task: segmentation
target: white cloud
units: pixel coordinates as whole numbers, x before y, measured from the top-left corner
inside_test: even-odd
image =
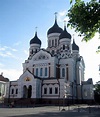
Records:
[[[6,48],[0,47],[0,51],[4,51],[5,49]]]
[[[0,56],[2,57],[6,57],[17,58],[15,57],[13,52],[14,52],[18,51],[14,48],[13,48],[6,46],[2,46],[4,47],[0,47]]]
[[[3,47],[6,51],[7,49],[15,52],[16,51],[18,51],[16,49],[6,46]]]
[[[66,16],[67,14],[67,10],[63,10],[63,11],[58,12],[58,22],[62,22],[66,21],[67,22],[68,21],[68,17]]]
[[[9,80],[15,80],[19,79],[20,75],[22,74],[22,70],[20,68],[19,70],[15,69],[0,69],[1,72],[3,72],[3,76],[7,78],[9,78]]]
[[[5,52],[0,52],[0,56],[3,57],[7,57],[16,58],[12,53],[8,51],[3,51]]]
[[[14,42],[13,46],[17,46],[21,44],[21,41],[19,41],[15,43]]]
[[[4,64],[0,63],[0,66],[1,68],[5,66]]]
[[[64,11],[60,11],[59,14],[58,12],[59,16],[65,16],[67,14],[67,10],[62,10]]]
[[[28,50],[24,50],[24,53],[28,56],[29,55],[29,51]]]

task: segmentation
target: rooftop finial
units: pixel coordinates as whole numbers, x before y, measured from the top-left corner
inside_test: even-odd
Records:
[[[64,30],[66,30],[66,21],[64,19]]]
[[[55,13],[55,21],[57,21],[57,14],[59,13],[55,12],[54,15]]]
[[[73,34],[73,41],[74,43],[74,38],[75,34]]]
[[[74,38],[74,33],[73,35],[73,40]]]
[[[37,37],[37,27],[35,27],[35,34]]]
[[[1,76],[3,76],[3,72],[1,72]]]

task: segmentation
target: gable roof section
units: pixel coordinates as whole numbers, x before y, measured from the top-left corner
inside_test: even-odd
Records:
[[[44,49],[42,49],[34,55],[32,59],[35,60],[43,60],[41,59],[45,60],[50,59],[52,57],[51,54]]]
[[[4,78],[1,74],[0,76],[0,81],[7,82],[9,82],[9,79],[8,78]]]
[[[34,76],[27,68],[25,72],[23,72],[23,73],[19,78],[19,80],[21,80],[25,78],[30,77],[33,79],[34,79]]]

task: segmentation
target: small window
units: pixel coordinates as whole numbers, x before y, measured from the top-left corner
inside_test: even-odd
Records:
[[[57,39],[55,39],[55,46],[57,46]]]
[[[36,76],[38,76],[38,68],[36,68]]]
[[[52,94],[52,88],[49,88],[49,94]]]
[[[14,89],[12,89],[11,94],[14,94]]]
[[[62,68],[62,77],[65,77],[65,68]]]
[[[58,87],[55,87],[55,94],[58,94]]]
[[[37,53],[37,49],[35,49],[35,53]]]
[[[43,68],[40,68],[40,76],[42,76],[43,70]]]
[[[63,50],[65,50],[65,45],[63,45]]]
[[[47,68],[45,68],[45,76],[47,76]]]
[[[52,49],[52,55],[56,54],[55,53],[54,49],[53,51]]]
[[[44,94],[47,94],[47,88],[44,88]]]
[[[16,94],[18,94],[18,89],[16,89]]]
[[[31,54],[33,54],[33,50],[31,50]]]
[[[52,40],[52,46],[54,46],[54,40]]]
[[[51,47],[51,40],[49,40],[48,45],[48,47]]]

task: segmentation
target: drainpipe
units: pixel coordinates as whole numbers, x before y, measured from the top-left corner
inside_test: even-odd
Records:
[[[41,81],[41,103],[42,101],[42,90],[43,82],[43,78]]]
[[[59,101],[60,102],[60,84],[59,79],[57,79],[59,87],[59,99],[58,97]],[[60,109],[60,104],[59,102],[59,111]]]
[[[59,98],[58,96],[59,100],[59,111],[60,109],[60,81],[59,83],[60,75],[59,78],[57,78],[58,83],[59,87]],[[59,64],[59,60],[61,59],[58,59],[58,66]],[[57,71],[56,70],[56,72],[57,72]],[[59,70],[59,72],[60,72],[60,71]],[[56,75],[56,77],[57,77],[57,76]]]
[[[8,97],[8,102],[9,104],[10,95],[10,91],[11,81],[9,82],[9,86]]]

